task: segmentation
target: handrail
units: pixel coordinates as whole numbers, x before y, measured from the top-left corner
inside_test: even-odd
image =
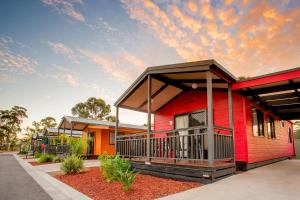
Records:
[[[185,131],[198,130],[207,129],[207,127],[205,126],[196,126],[194,127],[185,128],[175,129],[163,130],[151,131],[150,133],[151,135],[167,133],[176,133],[181,131]],[[131,134],[117,136],[117,138],[132,137],[144,136],[148,134],[144,132],[143,133]]]
[[[136,134],[130,134],[122,135],[118,135],[117,138],[121,138],[132,137],[145,136],[148,134],[146,133],[139,133],[141,134],[138,133]]]
[[[184,128],[176,129],[162,130],[152,131],[151,134],[158,134],[166,132],[172,132],[187,131],[194,130],[203,129],[207,129],[207,126],[193,126],[195,127]]]
[[[228,128],[220,126],[214,126],[214,129],[222,130],[227,131],[233,131],[233,129],[232,128]]]

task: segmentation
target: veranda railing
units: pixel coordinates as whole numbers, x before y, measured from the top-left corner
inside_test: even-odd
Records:
[[[207,127],[202,126],[200,127],[195,127],[180,129],[157,131],[151,132],[149,141],[150,145],[150,158],[185,160],[207,160],[208,156],[207,135]],[[121,156],[131,158],[142,158],[147,156],[147,133],[142,133],[138,134],[133,134],[121,135],[117,137],[117,151]],[[224,127],[214,127],[214,156],[215,160],[228,159],[233,158],[234,153],[233,149],[232,130]]]

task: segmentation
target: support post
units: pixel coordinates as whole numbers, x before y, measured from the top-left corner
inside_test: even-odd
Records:
[[[64,138],[66,134],[65,131],[65,120],[64,122]],[[61,145],[65,145],[63,143],[63,139],[61,139]]]
[[[70,134],[72,138],[73,126],[73,122],[71,122],[71,131]]]
[[[235,162],[235,151],[234,134],[234,128],[233,113],[233,109],[232,92],[232,86],[230,82],[228,85],[228,107],[229,123],[229,127],[232,131],[232,150],[233,158],[233,162]]]
[[[87,133],[86,137],[87,143],[87,149],[86,156],[90,155],[90,140],[89,142],[90,138],[90,130],[91,129],[87,128]]]
[[[146,154],[147,158],[147,162],[150,162],[150,142],[151,126],[151,88],[152,90],[151,85],[151,77],[149,74],[147,78],[148,79],[147,81],[148,85],[147,98],[147,113],[148,111],[147,117],[148,121],[147,119],[147,127],[148,125],[147,134],[147,150]]]
[[[119,125],[119,108],[117,105],[116,110],[116,118],[115,133],[115,139],[114,144],[115,142],[114,149],[115,154],[114,152],[115,157],[117,154],[117,149],[118,151],[117,144],[118,129]]]
[[[213,118],[213,105],[212,86],[212,75],[210,71],[207,71],[206,73],[207,91],[207,130],[208,148],[208,166],[211,167],[213,166],[214,160],[214,137]]]

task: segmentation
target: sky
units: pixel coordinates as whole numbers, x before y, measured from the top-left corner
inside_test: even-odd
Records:
[[[28,118],[23,122],[23,127],[30,125],[35,120],[39,120],[48,116],[54,116],[58,122],[64,115],[71,115],[71,109],[76,103],[81,102],[92,96],[103,99],[108,103],[112,105],[116,100],[143,71],[145,67],[208,59],[214,59],[221,64],[236,76],[254,76],[291,68],[299,67],[300,59],[300,1],[296,0],[211,0],[147,0],[143,1],[137,0],[31,0],[24,1],[15,0],[1,0],[0,5],[0,109],[8,109],[14,105],[25,106],[28,110]],[[120,109],[120,122],[129,123],[140,125],[146,122],[146,114]],[[116,111],[112,106],[112,115]]]

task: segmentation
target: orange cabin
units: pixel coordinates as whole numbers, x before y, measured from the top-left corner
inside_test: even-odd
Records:
[[[75,117],[68,116],[64,116],[60,124],[59,123],[59,128],[65,129],[69,129],[72,131],[82,131],[82,138],[87,141],[87,145],[84,150],[84,154],[88,156],[98,156],[106,152],[111,155],[114,155],[115,151],[115,127],[116,123],[112,122],[97,120],[87,119]],[[133,134],[144,133],[147,131],[147,127],[128,124],[119,123],[118,134]]]

